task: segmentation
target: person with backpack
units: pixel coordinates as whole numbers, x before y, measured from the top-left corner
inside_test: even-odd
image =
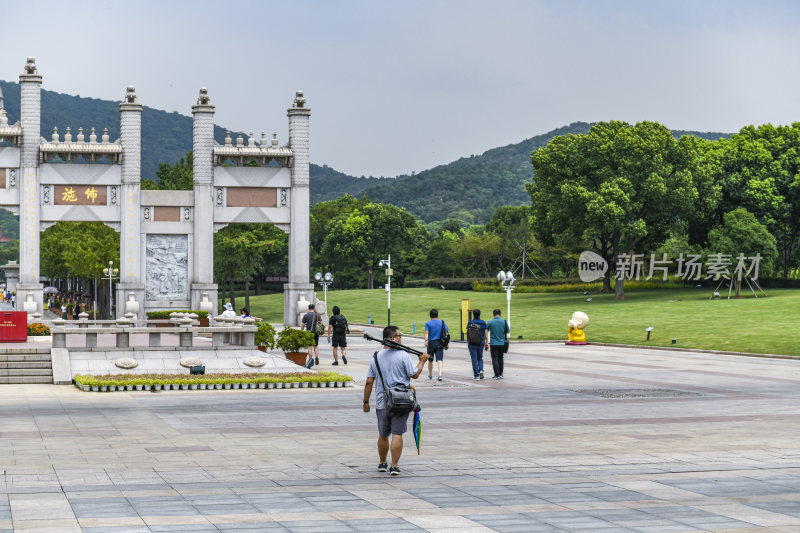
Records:
[[[443,365],[443,354],[449,342],[449,330],[443,320],[438,319],[438,311],[432,308],[429,313],[430,319],[425,325],[425,345],[429,356],[428,363],[428,379],[433,379],[432,371],[434,358],[436,360],[438,368],[438,381],[442,381]]]
[[[387,472],[393,476],[401,474],[398,464],[403,448],[403,435],[407,430],[410,411],[394,412],[386,408],[386,391],[399,385],[410,386],[410,380],[418,378],[422,372],[428,356],[423,353],[415,365],[409,353],[405,351],[387,348],[375,353],[368,369],[363,396],[363,412],[368,413],[370,409],[370,396],[375,382],[376,411],[379,433],[377,446],[379,454],[378,472]],[[396,326],[386,326],[383,331],[383,338],[402,343],[402,335]],[[387,461],[387,456],[391,450],[391,466]]]
[[[507,336],[510,331],[507,321],[501,318],[501,310],[496,308],[493,312],[493,319],[487,323],[487,333],[489,337],[489,342],[493,368],[495,374],[491,379],[498,380],[503,379],[504,354],[506,350],[507,342]]]
[[[328,336],[328,342],[332,344],[333,348],[334,366],[338,365],[338,358],[337,349],[341,348],[342,359],[344,364],[347,365],[346,351],[347,343],[346,334],[349,333],[349,326],[346,318],[342,315],[338,306],[334,306],[332,310],[334,315],[330,318],[327,330]]]
[[[308,311],[303,317],[301,321],[301,330],[307,330],[314,333],[314,344],[308,347],[308,357],[309,361],[306,364],[307,368],[311,368],[314,364],[319,365],[318,348],[318,344],[320,333],[318,331],[318,325],[322,325],[320,319],[319,314],[316,312],[314,304],[308,304]],[[324,334],[324,325],[322,331]]]
[[[467,327],[467,335],[468,349],[471,357],[474,380],[484,379],[484,374],[483,351],[489,349],[489,337],[486,322],[480,319],[481,313],[478,308],[473,311],[473,319],[468,322]]]

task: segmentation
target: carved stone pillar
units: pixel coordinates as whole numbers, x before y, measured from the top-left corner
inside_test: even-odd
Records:
[[[284,285],[284,323],[293,326],[299,325],[295,308],[301,293],[313,296],[313,284],[308,282],[310,278],[309,235],[310,230],[309,211],[310,192],[309,187],[309,133],[310,109],[306,107],[302,91],[298,91],[292,106],[287,112],[289,120],[289,144],[293,154],[293,164],[291,170],[292,191],[290,197],[289,265],[288,283]]]

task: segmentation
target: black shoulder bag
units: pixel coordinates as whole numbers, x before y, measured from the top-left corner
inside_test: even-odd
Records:
[[[409,413],[415,409],[417,403],[413,389],[401,384],[396,385],[390,389],[387,387],[378,362],[377,351],[373,355],[384,390],[384,400],[385,408],[390,412],[398,414],[404,414]]]
[[[509,341],[508,336],[509,338],[510,329],[508,324],[507,321],[503,321],[505,322],[505,328],[504,335],[505,339],[503,348],[503,352],[504,354],[508,352],[509,346]]]
[[[443,349],[446,350],[448,349],[451,338],[449,330],[443,320],[441,320],[442,324],[441,340]]]

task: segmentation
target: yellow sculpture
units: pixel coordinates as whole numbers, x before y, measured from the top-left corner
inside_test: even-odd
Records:
[[[573,345],[577,344],[580,345],[587,344],[585,332],[582,330],[589,324],[589,318],[585,313],[578,311],[573,314],[571,319],[568,323],[568,340],[565,344]]]

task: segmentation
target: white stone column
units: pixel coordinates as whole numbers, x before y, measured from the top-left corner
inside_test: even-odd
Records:
[[[293,162],[291,173],[289,250],[289,264],[288,283],[284,285],[284,324],[298,326],[297,306],[301,293],[310,301],[314,300],[313,284],[309,282],[310,277],[309,236],[310,227],[309,214],[310,193],[309,188],[309,165],[310,161],[309,140],[310,109],[306,107],[302,91],[298,91],[292,106],[287,112],[289,120],[289,144],[293,154]]]
[[[125,305],[129,293],[133,292],[139,305],[137,317],[140,321],[145,318],[144,301],[145,295],[143,274],[145,270],[142,262],[145,256],[142,252],[140,242],[141,225],[140,216],[141,146],[141,123],[142,105],[138,103],[134,86],[128,86],[124,101],[119,105],[120,117],[120,137],[122,148],[122,167],[121,171],[122,181],[119,194],[116,200],[120,211],[120,254],[119,263],[120,275],[116,293],[117,310],[116,317],[124,316],[126,312]]]
[[[42,292],[43,286],[40,282],[40,215],[38,171],[39,161],[41,98],[42,77],[37,70],[34,58],[28,57],[24,73],[19,76],[21,93],[20,120],[22,132],[20,159],[20,279],[17,285],[16,306],[17,310],[21,310],[28,294],[33,294],[38,312],[42,312],[43,296]]]
[[[208,297],[214,307],[212,317],[217,315],[217,297],[218,289],[213,279],[214,208],[213,189],[214,170],[213,163],[214,133],[214,120],[215,106],[211,105],[207,89],[201,88],[197,103],[192,107],[193,121],[193,182],[194,194],[193,233],[191,245],[192,269],[190,273],[191,308],[199,311],[203,293],[207,291]]]

